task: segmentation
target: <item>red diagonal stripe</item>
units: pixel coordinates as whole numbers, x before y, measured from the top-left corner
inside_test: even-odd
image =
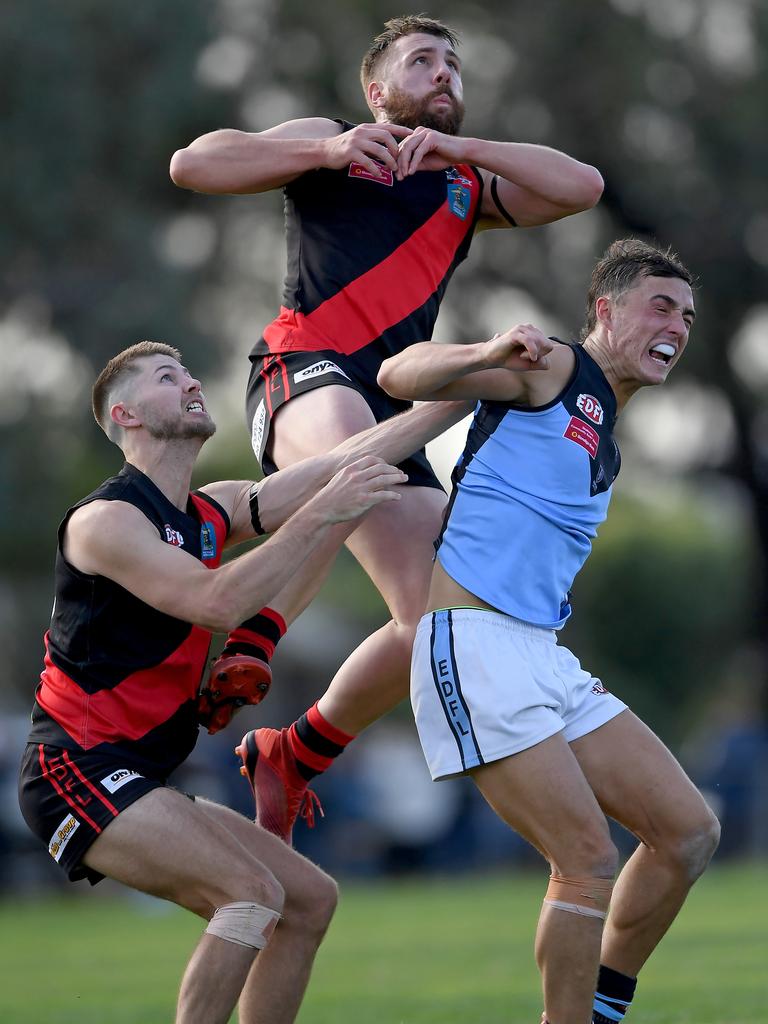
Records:
[[[187,639],[162,664],[130,674],[114,688],[102,690],[90,695],[53,664],[49,656],[47,635],[45,666],[37,696],[39,704],[86,750],[104,742],[115,743],[124,740],[136,740],[167,721],[186,700],[195,699],[207,657],[211,633],[197,626],[191,626]]]
[[[464,166],[460,171],[473,179],[470,208],[464,220],[453,214],[446,201],[425,223],[387,258],[360,276],[309,314],[305,315],[282,307],[279,317],[265,329],[264,336],[270,351],[331,349],[349,355],[359,350],[423,305],[437,289],[449,271],[461,243],[474,226],[474,216],[480,193],[475,173]]]
[[[72,800],[59,784],[52,772],[46,765],[45,761],[43,744],[39,744],[39,759],[43,776],[50,782],[59,794],[76,812],[76,816],[85,820],[97,833],[101,833],[102,829],[90,817],[83,809],[82,807]]]
[[[65,749],[62,753],[63,760],[80,780],[91,792],[96,797],[100,800],[115,817],[119,814],[118,810],[82,773],[76,764],[71,758]]]

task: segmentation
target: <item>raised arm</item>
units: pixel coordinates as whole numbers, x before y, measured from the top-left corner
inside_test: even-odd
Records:
[[[603,190],[603,179],[598,170],[554,149],[527,143],[501,142],[445,135],[432,129],[417,128],[411,137],[401,142],[398,168],[399,174],[409,174],[419,170],[436,170],[458,163],[472,164],[482,168],[485,186],[482,203],[480,227],[510,227],[512,221],[522,227],[545,224],[591,208],[598,202]]]
[[[373,173],[377,173],[377,164],[384,164],[394,171],[398,155],[397,142],[411,133],[410,129],[395,125],[363,124],[344,132],[336,121],[324,118],[304,118],[290,121],[260,133],[248,133],[232,129],[222,129],[200,137],[172,156],[169,174],[176,185],[199,192],[217,194],[243,194],[258,193],[280,187],[308,171],[324,167],[338,170],[354,161],[360,163]]]
[[[335,523],[356,518],[381,502],[400,498],[395,486],[403,480],[403,473],[375,459],[361,459],[338,472],[321,491],[290,518],[281,529],[260,546],[212,570],[184,550],[164,542],[153,525],[134,506],[124,502],[92,502],[73,513],[65,532],[64,553],[69,563],[83,573],[107,577],[157,610],[216,632],[228,632],[265,605],[286,584]]]
[[[541,392],[552,388],[549,378],[543,385],[539,378],[552,375],[552,360],[556,365],[559,379],[561,352],[552,352],[554,344],[535,327],[527,324],[517,326],[487,341],[465,345],[425,342],[410,346],[399,354],[383,362],[378,375],[378,383],[386,392],[396,397],[411,400],[438,401],[461,399],[508,401],[526,404],[539,404]]]
[[[400,462],[471,412],[471,404],[464,402],[449,402],[420,406],[402,413],[350,438],[329,452],[302,460],[268,477],[255,485],[248,481],[226,481],[206,485],[203,490],[225,508],[230,517],[231,526],[228,544],[236,544],[255,536],[252,507],[256,506],[262,531],[269,533],[277,529],[339,470],[367,456],[393,464]]]

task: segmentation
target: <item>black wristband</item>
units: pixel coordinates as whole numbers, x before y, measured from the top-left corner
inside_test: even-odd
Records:
[[[259,487],[259,483],[255,483],[250,487],[249,498],[249,504],[251,516],[251,520],[254,530],[257,535],[262,535],[266,533],[261,523],[259,512],[258,495]]]

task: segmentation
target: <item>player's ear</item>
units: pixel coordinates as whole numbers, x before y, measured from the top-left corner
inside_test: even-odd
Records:
[[[124,402],[118,402],[110,407],[110,418],[115,425],[123,429],[140,426],[141,422],[133,407]]]
[[[374,80],[369,83],[366,92],[366,100],[369,107],[375,116],[377,112],[383,109],[384,101],[384,89],[382,83],[378,82]]]
[[[595,302],[595,318],[597,323],[610,328],[613,309],[613,304],[610,296],[602,295],[597,298]]]

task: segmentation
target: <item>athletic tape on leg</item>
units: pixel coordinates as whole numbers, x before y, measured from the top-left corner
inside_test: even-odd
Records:
[[[614,882],[608,879],[591,878],[575,879],[551,875],[544,903],[556,909],[580,915],[604,919],[607,914]]]
[[[265,947],[281,916],[278,912],[257,903],[240,901],[217,908],[205,931],[227,941],[257,949],[261,949]]]

